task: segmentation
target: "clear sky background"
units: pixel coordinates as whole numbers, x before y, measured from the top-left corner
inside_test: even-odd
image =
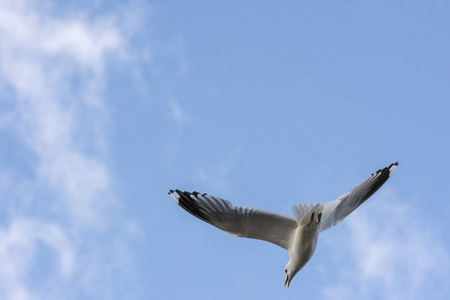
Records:
[[[86,299],[448,299],[450,295],[449,173],[450,53],[450,5],[448,1],[119,1],[0,1],[0,298],[17,300]],[[321,235],[316,253],[307,266],[297,274],[288,290],[283,286],[288,255],[283,249],[262,241],[235,238],[191,216],[175,204],[166,193],[170,189],[206,192],[239,204],[290,214],[290,206],[300,203],[331,201],[347,192],[373,172],[399,160],[399,168],[379,192],[342,223]]]

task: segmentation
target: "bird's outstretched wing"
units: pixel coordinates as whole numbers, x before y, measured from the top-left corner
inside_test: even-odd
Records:
[[[268,211],[242,206],[233,206],[233,204],[226,200],[206,194],[183,192],[179,190],[169,192],[170,197],[177,202],[180,206],[193,215],[206,222],[234,236],[264,240],[275,244],[283,248],[288,249],[292,231],[296,229],[298,225],[295,219],[286,215]]]
[[[363,181],[348,193],[340,197],[336,200],[328,203],[333,205],[336,208],[324,218],[321,223],[320,232],[322,232],[331,227],[340,223],[345,218],[375,193],[389,178],[398,166],[398,161],[386,167],[377,171]]]

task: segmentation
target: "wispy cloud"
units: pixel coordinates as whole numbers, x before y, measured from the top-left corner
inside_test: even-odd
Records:
[[[230,184],[229,180],[230,172],[230,167],[225,164],[220,164],[216,166],[211,166],[207,168],[203,167],[198,167],[195,179],[203,183],[205,186],[213,191],[228,192],[230,191]]]
[[[113,177],[108,167],[107,127],[109,120],[107,107],[102,95],[105,85],[105,70],[110,63],[126,60],[130,39],[130,27],[123,15],[131,15],[132,7],[122,7],[120,12],[101,15],[80,11],[62,17],[58,12],[56,2],[30,0],[16,1],[0,0],[0,85],[2,89],[1,101],[8,104],[8,109],[0,114],[2,130],[14,135],[20,144],[14,146],[26,151],[28,159],[26,168],[12,168],[0,174],[2,193],[0,200],[8,210],[0,225],[0,299],[68,299],[83,295],[88,298],[99,296],[117,298],[110,292],[102,291],[102,287],[111,288],[117,283],[112,278],[114,273],[123,271],[124,264],[116,265],[125,251],[128,232],[113,233],[109,218],[117,202],[112,185]],[[43,268],[32,276],[35,266],[43,263],[41,251],[54,251],[56,259],[47,262],[49,268]],[[41,283],[52,282],[53,288],[43,290],[34,284],[38,278]],[[119,223],[126,227],[127,221],[123,220]],[[8,163],[0,160],[0,165]]]
[[[171,98],[168,102],[172,117],[175,121],[179,123],[187,121],[190,119],[190,115],[183,109],[181,107],[179,103],[173,98]]]
[[[323,290],[324,299],[420,299],[433,298],[442,299],[448,292],[450,273],[450,255],[433,231],[433,225],[424,223],[425,217],[397,197],[394,190],[385,188],[365,204],[365,209],[357,211],[345,223],[349,231],[347,236],[340,236],[339,245],[347,245],[341,257],[346,257],[351,260],[344,260],[351,263],[343,266],[341,276],[336,283]]]
[[[233,149],[228,147],[218,150],[217,157],[214,163],[207,163],[203,162],[199,163],[193,171],[193,180],[200,182],[206,190],[203,192],[211,193],[215,193],[224,197],[232,192],[232,176],[241,155],[244,150],[245,149],[239,146]]]

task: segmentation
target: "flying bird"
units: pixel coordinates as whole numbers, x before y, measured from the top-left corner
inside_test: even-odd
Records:
[[[398,161],[385,168],[378,170],[359,184],[348,193],[331,202],[306,204],[299,204],[291,207],[295,218],[279,213],[243,206],[235,206],[229,201],[207,194],[201,194],[197,192],[183,192],[179,190],[170,190],[169,194],[172,199],[188,212],[200,219],[234,236],[264,240],[280,246],[288,251],[290,259],[286,266],[284,271],[286,275],[285,286],[289,287],[292,279],[307,263],[311,258],[315,251],[320,233],[338,224],[369,198],[387,181],[397,167]]]

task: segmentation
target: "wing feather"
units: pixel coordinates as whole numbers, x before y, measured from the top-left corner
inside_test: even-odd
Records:
[[[320,229],[322,232],[331,227],[338,224],[346,217],[374,194],[389,178],[398,166],[398,162],[377,171],[363,181],[348,193],[340,197],[332,202],[338,202],[338,203],[334,210],[322,221]]]
[[[254,208],[242,206],[235,206],[230,202],[217,197],[206,194],[184,192],[177,190],[169,192],[170,197],[176,201],[180,206],[193,215],[202,220],[234,236],[264,240],[275,244],[285,249],[289,249],[292,231],[296,229],[298,225],[294,218],[286,215]]]

